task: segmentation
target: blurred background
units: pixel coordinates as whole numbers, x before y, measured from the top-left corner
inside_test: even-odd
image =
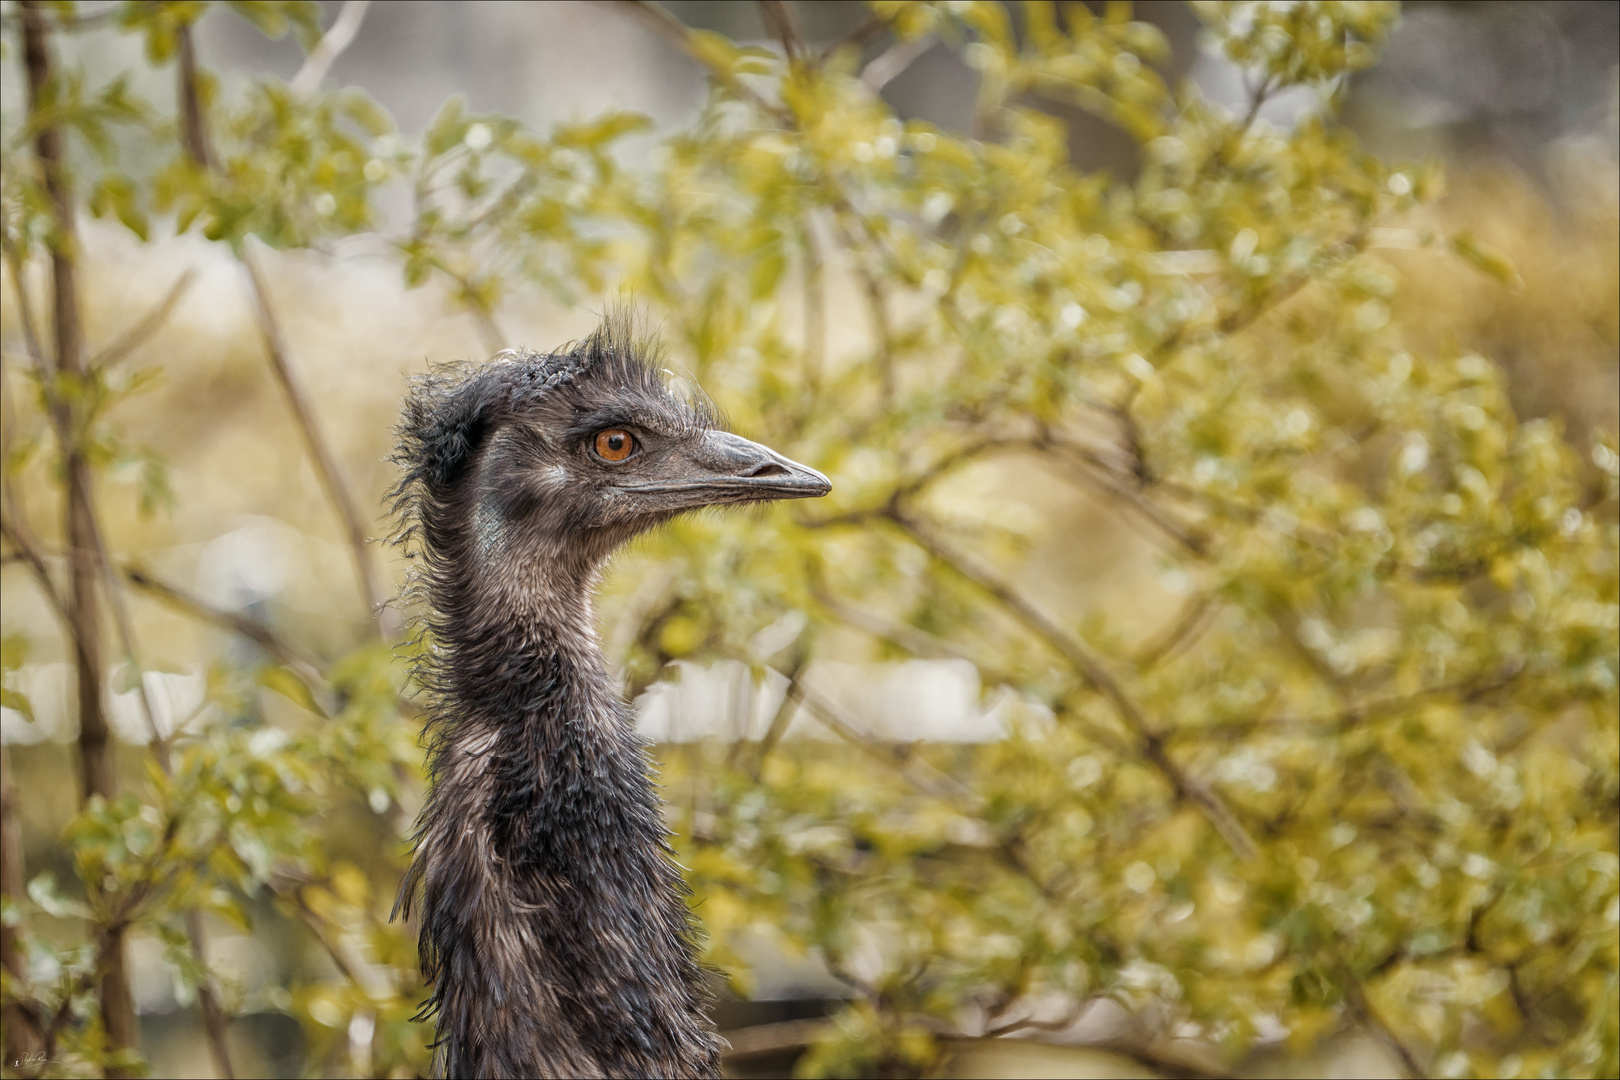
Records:
[[[168,820],[190,775],[208,800],[263,796],[252,821],[230,815],[124,941],[139,1051],[154,1076],[220,1075],[211,1006],[237,1075],[414,1075],[427,1068],[410,929],[386,920],[423,788],[400,650],[408,609],[366,613],[404,579],[404,559],[383,543],[393,425],[409,378],[436,363],[577,340],[627,288],[669,342],[671,365],[717,399],[738,429],[829,471],[842,503],[708,520],[637,545],[605,582],[599,630],[659,758],[712,946],[731,1075],[1328,1075],[1601,1073],[1614,1065],[1615,810],[1609,765],[1545,781],[1569,802],[1536,827],[1586,843],[1556,931],[1518,907],[1463,974],[1394,976],[1474,930],[1514,881],[1480,878],[1425,924],[1397,881],[1368,877],[1426,825],[1390,825],[1335,887],[1383,912],[1357,933],[1383,948],[1279,974],[1317,931],[1291,930],[1315,867],[1361,847],[1328,839],[1338,811],[1306,797],[1277,811],[1267,769],[1333,788],[1306,758],[1376,751],[1296,742],[1192,744],[1179,759],[1228,795],[1268,870],[1244,871],[1188,797],[1144,779],[1101,795],[1086,778],[1132,737],[1006,605],[983,608],[969,551],[1120,671],[1171,727],[1221,719],[1170,705],[1264,684],[1247,706],[1282,717],[1375,713],[1432,732],[1398,752],[1466,762],[1467,746],[1579,761],[1614,730],[1614,437],[1620,406],[1620,5],[1581,3],[1405,3],[1396,17],[1302,4],[1374,43],[1377,65],[1300,70],[1239,25],[1250,5],[1075,5],[1133,31],[1041,47],[1095,66],[1020,79],[977,6],[1006,11],[1010,56],[1035,65],[1036,18],[1021,5],[415,2],[350,4],[85,4],[50,11],[58,66],[81,74],[84,118],[63,108],[80,203],[76,266],[90,380],[50,382],[50,205],[31,139],[19,4],[5,4],[7,548],[3,565],[9,853],[8,991],[61,1009],[61,1049],[7,1075],[118,1074],[94,989],[99,900],[153,872],[131,830]],[[1475,387],[1510,474],[1547,431],[1550,480],[1503,480],[1476,459],[1423,497],[1466,494],[1468,467],[1500,489],[1454,553],[1484,578],[1340,586],[1350,555],[1287,555],[1314,528],[1349,537],[1361,503],[1388,519],[1397,555],[1421,529],[1381,478]],[[73,564],[62,520],[71,467],[50,407],[82,411],[106,567],[99,629],[114,792],[135,795],[123,813],[86,808],[76,657],[40,575],[67,589]],[[1075,885],[1102,906],[1074,924],[1145,941],[1184,903],[1209,922],[1194,952],[1032,955],[1016,924],[1044,920],[986,870],[932,871],[951,849],[1018,850],[1044,866],[1095,861],[1107,883]],[[802,234],[778,225],[764,131],[791,51],[826,59],[793,107],[817,159],[856,190],[844,203],[803,194]],[[1528,878],[1559,859],[1525,855],[1491,813],[1530,821],[1545,808],[1533,790],[1507,811],[1403,767],[1457,835],[1449,882],[1475,851]],[[1557,604],[1589,604],[1586,651],[1527,686],[1545,649],[1510,613],[1517,574],[1545,573]],[[1451,667],[1418,686],[1395,660],[1327,662],[1328,644],[1388,625],[1406,643],[1443,624],[1455,631]],[[1015,215],[1075,229],[1047,245],[1075,277],[1071,295],[975,244]],[[1315,425],[1286,482],[1241,473],[1263,453],[1199,419],[1260,426],[1304,408]],[[910,541],[826,524],[949,473]],[[913,175],[864,174],[881,139],[1010,149]],[[1166,138],[1220,160],[1226,130],[1269,143],[1223,183],[1176,177]],[[919,767],[983,793],[984,821],[905,801]],[[1527,483],[1563,500],[1576,524],[1546,543],[1509,507]],[[192,126],[173,87],[192,63],[215,160],[171,165]],[[1254,963],[1196,993],[1229,918]],[[982,890],[1004,913],[898,914],[908,902]],[[1353,496],[1303,493],[1333,431],[1365,450],[1320,474]],[[1124,110],[1138,66],[1165,88],[1151,132]],[[939,963],[905,979],[879,941],[891,928]],[[975,438],[1014,438],[1031,453],[941,465]],[[1411,403],[1377,404],[1396,354],[1417,370]],[[1286,244],[1347,225],[1288,279]],[[964,959],[963,926],[1011,941],[1000,958]],[[1162,487],[1111,463],[1141,437]],[[1083,792],[1096,826],[1042,838]],[[1187,192],[1202,232],[1176,233],[1167,191]],[[1021,365],[1063,334],[1078,367]],[[1143,251],[1197,266],[1161,290]],[[1329,582],[1317,608],[1265,577]],[[1049,756],[1067,794],[1046,796],[1029,756]],[[1052,429],[1109,468],[1048,454]],[[1255,250],[1279,268],[1217,287]],[[390,121],[348,112],[340,88],[359,88]],[[1200,461],[1238,462],[1218,502]],[[1546,568],[1496,571],[1511,540]],[[647,118],[602,137],[580,134],[607,114]],[[1040,810],[1001,813],[1020,775]],[[1140,278],[1137,306],[1097,298]],[[1388,285],[1347,284],[1368,262]],[[871,881],[914,889],[869,902]],[[981,270],[931,255],[980,252]],[[300,88],[265,105],[256,86]],[[1279,531],[1267,506],[1305,523]]]

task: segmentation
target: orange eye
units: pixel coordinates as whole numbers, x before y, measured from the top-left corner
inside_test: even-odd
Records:
[[[603,430],[595,436],[594,444],[595,452],[603,459],[613,462],[621,461],[627,458],[636,449],[636,441],[633,435],[622,429]]]

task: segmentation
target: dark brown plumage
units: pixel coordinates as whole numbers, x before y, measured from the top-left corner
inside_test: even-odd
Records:
[[[414,591],[422,603],[428,635],[418,674],[428,699],[429,796],[418,823],[415,856],[399,902],[420,919],[421,962],[433,991],[423,1013],[437,1021],[437,1063],[447,1076],[716,1076],[720,1043],[709,1022],[681,881],[672,863],[645,748],[603,665],[594,628],[590,597],[599,569],[609,554],[637,533],[697,506],[823,495],[830,488],[825,476],[717,428],[712,416],[673,397],[621,321],[611,321],[585,343],[549,356],[509,350],[487,364],[441,368],[413,383],[398,432],[403,477],[393,495],[400,540],[417,561]]]

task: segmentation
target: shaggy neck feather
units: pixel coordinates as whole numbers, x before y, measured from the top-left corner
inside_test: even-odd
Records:
[[[475,558],[441,562],[470,568],[430,585],[443,652],[438,663],[442,712],[430,758],[435,781],[423,819],[414,874],[420,878],[423,955],[431,957],[443,1066],[448,1076],[716,1076],[718,1045],[703,1016],[704,997],[681,883],[668,857],[666,833],[641,740],[604,669],[592,627],[589,598],[595,569],[548,560],[543,549],[515,558],[510,547],[465,534],[456,546]],[[502,554],[510,561],[498,567],[482,561]]]

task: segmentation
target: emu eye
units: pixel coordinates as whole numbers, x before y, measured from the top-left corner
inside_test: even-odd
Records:
[[[617,462],[626,459],[636,448],[637,443],[633,435],[624,429],[613,428],[599,432],[594,438],[594,449],[598,456],[610,462]]]

